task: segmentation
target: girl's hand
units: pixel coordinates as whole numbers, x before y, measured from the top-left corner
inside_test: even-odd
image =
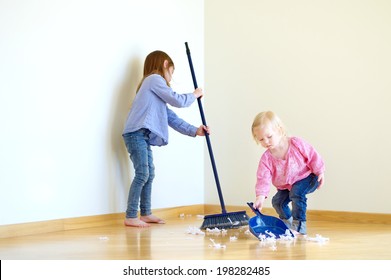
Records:
[[[264,202],[266,197],[262,195],[258,195],[260,196],[257,196],[255,201],[253,205],[254,208],[260,210],[262,209],[263,205]]]
[[[199,136],[205,136],[206,132],[208,134],[210,134],[210,130],[208,126],[201,125],[197,130],[196,135]]]
[[[197,88],[196,90],[195,88],[194,94],[196,98],[199,98],[203,96],[204,94],[202,89],[201,88]]]
[[[322,188],[321,187],[324,183],[324,173],[322,173],[318,175],[318,180],[319,184],[317,188],[318,189]]]

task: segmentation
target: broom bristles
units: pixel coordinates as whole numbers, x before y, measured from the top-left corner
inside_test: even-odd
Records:
[[[247,215],[246,211],[242,211],[238,212],[233,212],[218,214],[207,215],[204,217],[204,221],[200,229],[204,229],[209,228],[211,229],[216,228],[221,229],[238,228],[242,226],[248,225],[249,216]]]

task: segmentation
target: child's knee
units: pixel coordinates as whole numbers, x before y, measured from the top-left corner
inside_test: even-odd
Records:
[[[135,180],[140,183],[143,184],[147,183],[148,181],[153,179],[154,177],[154,172],[152,173],[147,170],[146,170],[142,172],[136,172],[134,180]]]

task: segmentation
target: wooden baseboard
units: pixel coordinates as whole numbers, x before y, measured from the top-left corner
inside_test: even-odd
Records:
[[[34,222],[17,224],[6,225],[0,226],[0,238],[16,237],[29,235],[36,234],[40,234],[68,230],[101,226],[106,226],[115,224],[119,218],[119,214],[108,214],[104,215],[92,216],[85,217],[71,218],[54,220]],[[123,217],[123,213],[121,216]]]
[[[112,213],[114,214],[109,214],[72,218],[44,221],[26,223],[5,225],[0,225],[0,238],[5,238],[47,233],[61,231],[95,227],[115,225],[116,224],[123,224],[125,213]],[[177,217],[181,214],[204,214],[204,205],[193,205],[191,206],[185,206],[160,209],[154,209],[154,214],[166,219]]]
[[[339,211],[317,210],[307,210],[307,220],[339,222],[356,223],[381,224],[391,224],[391,214],[371,213],[349,212]],[[221,207],[218,205],[205,205],[204,208],[206,214],[221,213]],[[226,208],[227,212],[232,212],[241,211],[245,210],[249,216],[253,216],[254,214],[243,206],[227,206]],[[273,208],[265,208],[261,211],[267,215],[278,216]]]
[[[315,210],[308,210],[307,215],[307,220],[325,221],[338,222],[354,223],[377,224],[391,224],[391,214],[371,213],[351,212],[337,211]]]
[[[0,226],[0,238],[4,238],[17,237],[36,234],[41,234],[69,230],[106,226],[122,224],[124,219],[124,213],[110,214],[54,220],[18,224],[6,225]],[[358,213],[354,212],[328,211],[320,210],[308,210],[307,215],[307,220],[320,221],[327,221],[353,223],[384,224],[391,224],[391,214]],[[193,205],[189,206],[184,206],[160,209],[154,209],[154,214],[166,219],[178,217],[182,214],[187,215],[198,215],[217,214],[221,213],[221,209],[219,205]],[[249,216],[254,216],[245,206],[227,206],[227,211],[231,212],[246,211]],[[262,211],[268,215],[276,216],[274,209],[266,208]]]

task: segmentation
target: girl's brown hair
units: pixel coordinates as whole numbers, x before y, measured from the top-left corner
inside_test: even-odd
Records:
[[[171,66],[175,67],[173,62],[169,55],[162,51],[157,50],[152,52],[146,57],[144,64],[143,77],[138,86],[136,92],[138,92],[145,78],[153,74],[157,74],[161,75],[164,79],[164,63],[167,59],[168,63],[167,68],[171,67]],[[167,85],[170,86],[168,82],[167,81]]]

